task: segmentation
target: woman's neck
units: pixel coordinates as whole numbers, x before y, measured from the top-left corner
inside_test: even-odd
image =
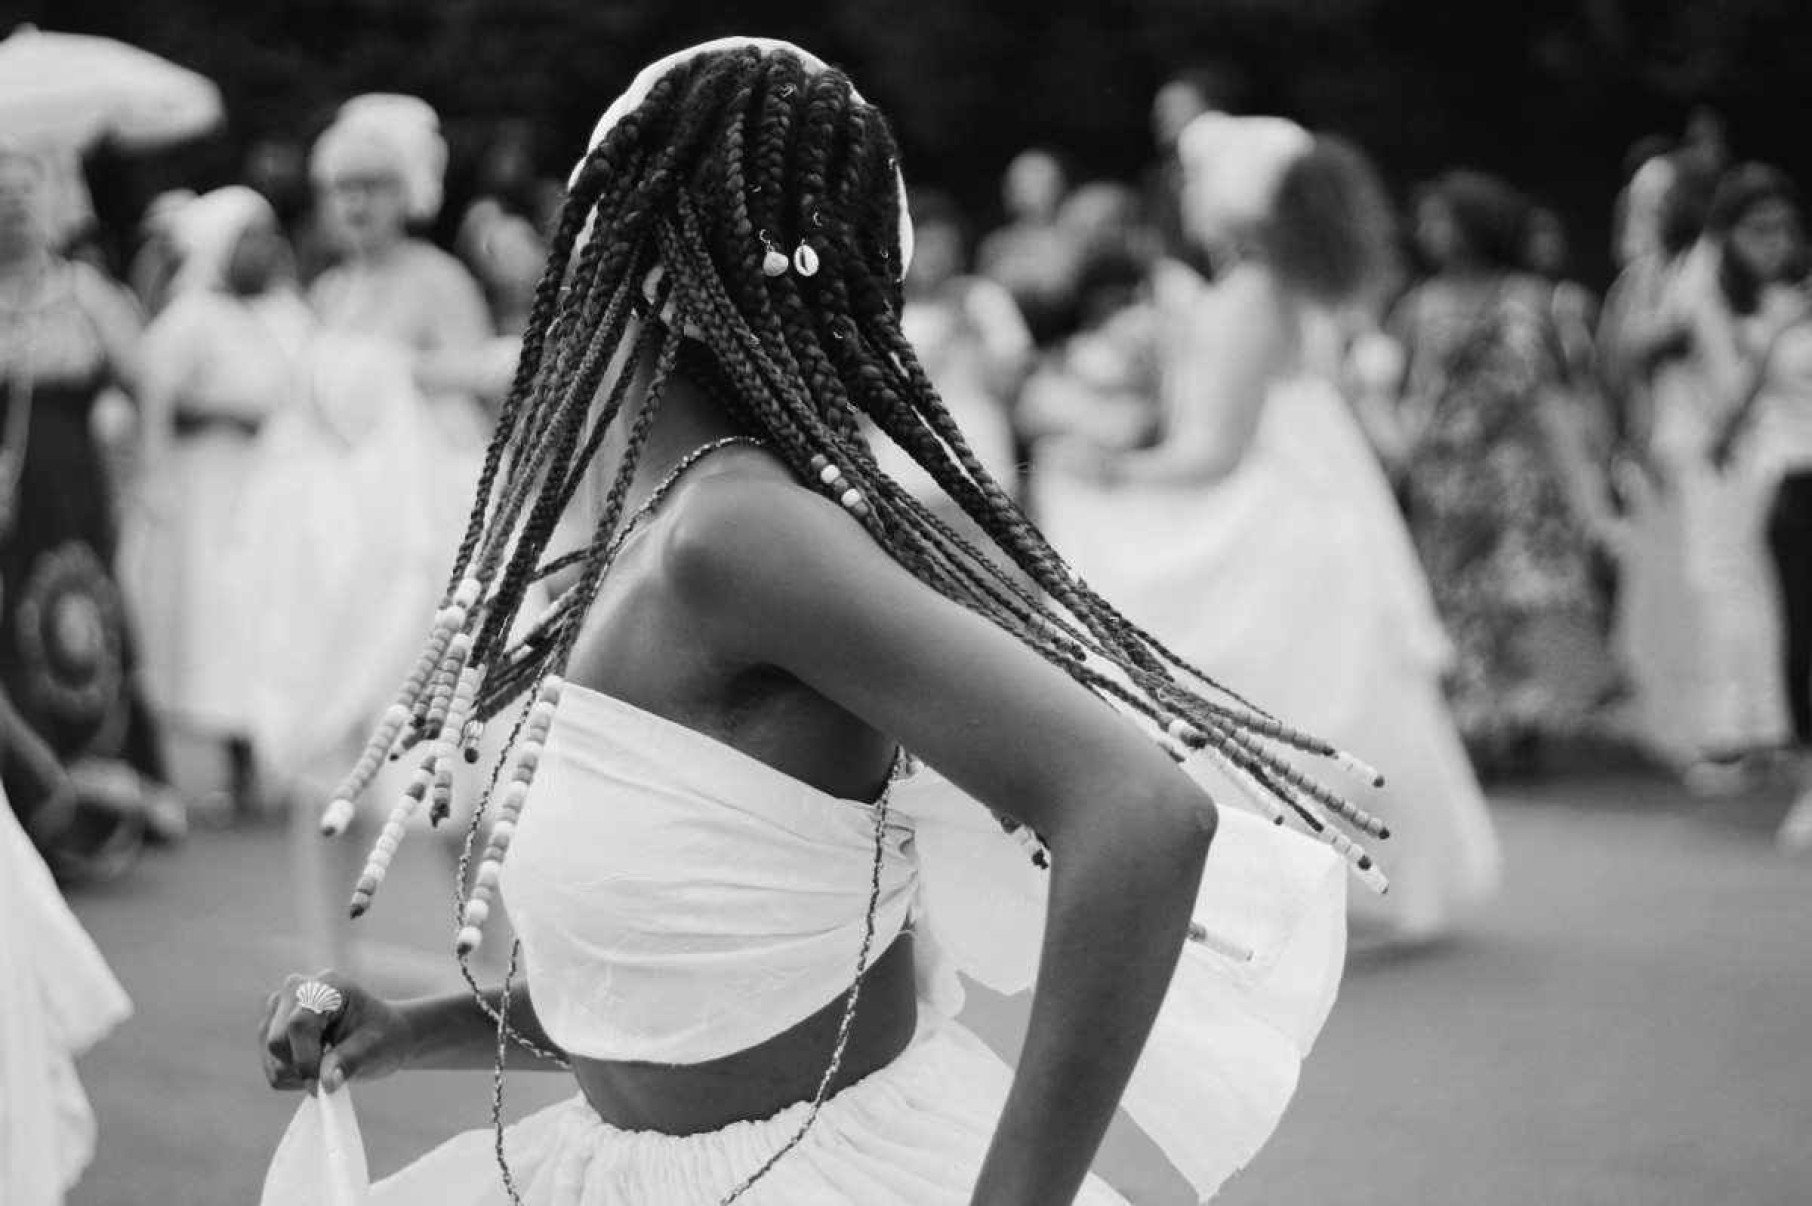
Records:
[[[665,383],[656,416],[637,462],[627,501],[632,508],[685,456],[713,440],[728,436],[748,434],[745,427],[724,411],[701,385],[676,370]],[[635,378],[625,396],[622,410],[600,451],[599,466],[607,482],[615,477],[626,450],[628,435],[652,381],[655,355],[649,352],[634,367]],[[627,344],[635,339],[633,329],[624,336]],[[605,377],[606,391],[614,374]]]
[[[379,270],[390,266],[401,257],[410,240],[405,232],[394,238],[360,247],[353,252],[351,259],[357,266],[370,270]]]

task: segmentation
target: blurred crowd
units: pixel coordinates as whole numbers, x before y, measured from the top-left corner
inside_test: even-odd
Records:
[[[1442,676],[1448,705],[1475,769],[1487,779],[1539,772],[1555,747],[1612,742],[1635,747],[1708,797],[1799,779],[1812,728],[1812,541],[1806,516],[1812,477],[1812,329],[1801,199],[1794,182],[1769,165],[1736,160],[1716,114],[1697,112],[1680,137],[1648,137],[1632,146],[1613,205],[1615,279],[1603,298],[1575,277],[1567,230],[1558,213],[1508,180],[1476,170],[1452,170],[1413,189],[1396,217],[1397,267],[1378,287],[1336,305],[1334,347],[1315,370],[1336,386],[1390,484],[1450,646]],[[1189,423],[1168,395],[1163,296],[1166,277],[1184,269],[1212,283],[1252,253],[1179,233],[1176,139],[1185,122],[1215,107],[1214,83],[1179,76],[1154,103],[1155,162],[1139,188],[1113,181],[1068,182],[1059,154],[1028,149],[1009,166],[1002,187],[1007,223],[978,242],[971,275],[927,266],[913,304],[966,320],[979,365],[945,369],[949,392],[992,392],[996,444],[1014,443],[1024,496],[1063,548],[1069,534],[1046,503],[1066,473],[1103,474],[1100,458],[1075,455],[1078,442],[1118,452],[1166,447]],[[1233,435],[1185,486],[1227,494],[1250,442]],[[1308,256],[1336,255],[1325,228],[1294,250]],[[1183,408],[1226,406],[1198,392]]]
[[[103,879],[129,864],[143,842],[179,840],[192,814],[223,820],[321,796],[395,686],[449,564],[544,257],[543,230],[560,187],[529,176],[523,127],[500,126],[444,248],[430,237],[442,215],[448,154],[435,111],[414,97],[374,94],[348,100],[307,151],[273,142],[254,147],[239,185],[155,195],[130,232],[95,223],[57,159],[29,145],[0,143],[0,359],[7,375],[0,505],[6,792],[55,871],[66,880]]]
[[[1061,153],[1029,148],[1005,167],[999,224],[986,231],[946,194],[914,193],[917,248],[906,284],[905,330],[980,462],[1127,611],[1218,672],[1226,634],[1263,630],[1317,653],[1294,671],[1314,695],[1387,716],[1421,666],[1465,753],[1432,793],[1466,795],[1463,779],[1530,773],[1557,744],[1607,737],[1639,746],[1706,794],[1795,775],[1812,734],[1812,336],[1800,199],[1792,182],[1766,165],[1736,161],[1714,117],[1633,148],[1615,204],[1617,278],[1603,299],[1573,277],[1565,224],[1512,183],[1471,169],[1445,173],[1390,207],[1355,149],[1258,124],[1230,155],[1299,166],[1214,227],[1180,186],[1183,133],[1223,105],[1214,77],[1181,74],[1154,98],[1152,166],[1136,181],[1070,181]],[[131,229],[81,222],[54,161],[0,140],[0,704],[7,796],[52,866],[66,881],[107,877],[150,841],[180,840],[187,815],[227,818],[318,802],[400,680],[438,593],[525,323],[562,193],[521,124],[500,125],[447,212],[448,151],[435,112],[416,98],[379,94],[349,99],[309,147],[260,143],[231,187],[156,195]],[[1319,501],[1281,529],[1284,502],[1245,484],[1263,458],[1294,457],[1290,489]],[[877,455],[957,526],[969,522],[907,458],[883,447]],[[1376,503],[1394,517],[1348,535],[1349,512]],[[1252,692],[1297,716],[1260,666]],[[1184,546],[1212,552],[1196,582]],[[1267,561],[1247,574],[1231,547]],[[1265,588],[1225,594],[1241,573]],[[1255,263],[1277,279],[1241,284]],[[1347,424],[1363,442],[1331,444]]]

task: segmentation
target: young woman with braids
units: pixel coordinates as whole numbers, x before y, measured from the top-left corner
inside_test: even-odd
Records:
[[[498,1133],[461,1136],[373,1189],[373,1203],[522,1202],[544,1206],[709,1202],[899,1205],[1121,1202],[1088,1168],[1117,1103],[1160,1144],[1201,1200],[1250,1159],[1275,1126],[1338,983],[1346,864],[1376,883],[1379,871],[1328,814],[1379,829],[1279,752],[1308,751],[1367,779],[1376,773],[1217,688],[1087,589],[978,465],[926,381],[897,321],[911,240],[891,134],[842,74],[786,44],[733,38],[657,62],[609,109],[577,170],[445,601],[422,657],[323,821],[338,832],[389,752],[416,768],[353,892],[355,915],[372,905],[411,813],[447,814],[455,767],[491,717],[512,736],[470,824],[489,839],[457,909],[460,962],[480,944],[501,880],[528,980],[438,1000],[386,1002],[334,973],[290,981],[269,999],[262,1058],[275,1087],[318,1085],[272,1175],[281,1190],[318,1115],[346,1109],[341,1084],[410,1067],[473,1067],[508,1063],[570,1069],[580,1094]],[[1036,985],[1027,1036],[1012,1072],[954,1022],[960,969],[1007,993]],[[863,417],[906,446],[1013,566],[966,542],[878,470],[859,428]],[[1233,770],[1257,812],[1214,802],[1174,762],[1197,752]],[[567,570],[574,581],[515,641],[507,635],[532,581]],[[550,534],[575,509],[592,530],[571,556],[549,556]],[[1297,817],[1321,840],[1273,826]]]

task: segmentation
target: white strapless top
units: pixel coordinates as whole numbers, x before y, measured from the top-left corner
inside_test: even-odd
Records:
[[[502,890],[523,947],[537,1016],[553,1041],[577,1057],[682,1064],[706,1061],[748,1049],[811,1015],[849,988],[862,938],[874,857],[873,807],[830,796],[707,736],[608,696],[568,683],[505,865]],[[1344,861],[1320,843],[1225,804],[1194,915],[1217,936],[1214,948],[1190,943],[1122,1104],[1204,1195],[1244,1164],[1270,1135],[1294,1090],[1299,1066],[1331,1008],[1345,955]],[[912,920],[922,1000],[951,1016],[963,1005],[958,970],[1004,994],[1025,991],[1036,977],[1048,877],[987,810],[926,769],[896,784],[889,804],[872,959]]]
[[[587,1058],[689,1065],[744,1051],[805,1019],[850,987],[862,938],[874,857],[874,813],[870,806],[829,796],[721,742],[605,695],[568,684],[505,865],[502,890],[523,945],[538,1018],[564,1050]],[[877,958],[904,926],[917,885],[910,822],[896,813],[888,826],[872,958]]]

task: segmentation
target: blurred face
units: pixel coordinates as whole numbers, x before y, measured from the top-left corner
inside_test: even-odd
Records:
[[[321,184],[324,213],[331,231],[355,254],[367,254],[382,250],[402,240],[406,233],[407,199],[402,175],[383,155],[356,149],[347,151]]]
[[[1173,149],[1184,127],[1197,116],[1209,111],[1210,105],[1198,88],[1188,82],[1177,80],[1163,85],[1154,98],[1151,117],[1154,140],[1160,149],[1166,152]]]
[[[1055,214],[1065,192],[1066,184],[1062,168],[1053,157],[1042,152],[1028,151],[1015,158],[1008,169],[1003,190],[1005,207],[1011,217],[1033,221],[1049,221]]]
[[[1430,264],[1438,267],[1451,264],[1464,253],[1464,239],[1457,222],[1449,206],[1438,198],[1431,197],[1424,200],[1418,208],[1416,216],[1415,235],[1418,248]]]
[[[914,251],[907,277],[908,287],[919,293],[934,290],[962,272],[963,250],[960,234],[954,226],[945,222],[932,222],[919,225],[915,231]]]
[[[0,250],[12,256],[42,248],[45,243],[41,210],[43,183],[42,172],[37,164],[25,158],[0,154]]]
[[[1559,220],[1554,215],[1543,212],[1532,216],[1528,236],[1527,259],[1536,272],[1555,277],[1565,270],[1568,253],[1565,233]]]
[[[286,275],[290,266],[290,252],[287,242],[273,221],[262,218],[243,232],[228,259],[225,270],[225,284],[230,291],[241,296],[254,296],[264,293]]]
[[[1762,281],[1776,281],[1785,277],[1801,249],[1802,233],[1799,216],[1794,207],[1784,199],[1770,198],[1750,207],[1732,228],[1729,242],[1730,250]]]

